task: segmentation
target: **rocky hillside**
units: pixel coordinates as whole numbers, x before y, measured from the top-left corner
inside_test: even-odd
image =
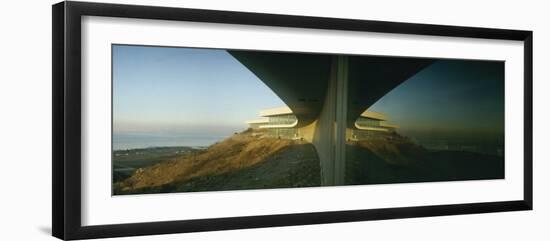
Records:
[[[113,194],[121,194],[208,191],[279,188],[320,186],[320,163],[314,145],[303,141],[261,137],[257,133],[243,132],[232,136],[203,150],[196,151],[134,171],[131,176],[113,185]],[[345,184],[350,185],[463,180],[504,178],[504,162],[503,157],[460,151],[430,151],[394,133],[390,135],[354,142],[348,142],[346,146],[346,176]]]
[[[347,154],[346,171],[346,184],[382,184],[416,182],[493,179],[504,178],[504,161],[503,157],[463,151],[429,151],[424,148],[397,134],[393,134],[386,137],[352,143],[348,143],[346,150]]]
[[[206,149],[192,154],[136,170],[132,176],[114,185],[114,194],[121,194],[165,192],[186,191],[227,190],[241,189],[285,187],[319,185],[319,163],[313,145],[296,140],[291,140],[255,137],[246,132],[233,135],[233,136],[213,145]]]

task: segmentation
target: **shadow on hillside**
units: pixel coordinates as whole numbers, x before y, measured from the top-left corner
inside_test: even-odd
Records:
[[[504,178],[504,157],[461,151],[443,151],[431,152],[405,138],[395,137],[347,143],[346,148],[346,174],[345,185],[381,184],[444,181],[494,179]],[[320,186],[320,162],[314,147],[311,143],[294,142],[266,156],[261,156],[257,163],[234,170],[180,179],[166,184],[125,190],[114,187],[114,195],[135,194],[185,192],[238,190],[284,188]],[[226,148],[205,150],[198,154],[214,150],[219,153],[213,155],[199,166],[192,166],[193,169],[202,168],[211,169],[222,160],[216,158],[227,156],[241,156],[243,150],[237,148],[221,152]],[[246,155],[259,157],[259,153],[253,152]],[[176,162],[172,161],[166,165],[172,165]]]
[[[472,180],[493,179],[500,179],[504,178],[504,157],[461,151],[441,151],[431,152],[426,150],[420,146],[410,143],[399,143],[395,149],[384,147],[381,148],[380,145],[363,145],[359,144],[347,145],[346,179],[345,181],[347,185],[363,184],[380,184],[441,181]]]

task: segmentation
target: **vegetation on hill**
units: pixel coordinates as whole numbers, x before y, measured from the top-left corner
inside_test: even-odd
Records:
[[[298,140],[292,140],[256,137],[245,132],[245,133],[236,134],[229,138],[197,152],[153,165],[149,167],[137,169],[132,176],[114,185],[114,194],[121,194],[168,192],[193,191],[224,190],[287,187],[320,186],[320,170],[317,155],[312,145]]]
[[[191,154],[198,150],[190,147],[152,147],[150,148],[146,148],[123,150],[117,150],[113,151],[113,160],[112,164],[113,172],[113,182],[116,183],[124,180],[132,175],[136,169],[146,167],[165,161]]]

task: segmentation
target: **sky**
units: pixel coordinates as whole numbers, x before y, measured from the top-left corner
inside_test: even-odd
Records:
[[[160,47],[113,45],[113,121],[114,133],[182,134],[189,135],[216,135],[221,136],[246,129],[245,120],[258,118],[258,112],[263,109],[284,106],[283,102],[262,82],[252,73],[224,50]]]
[[[444,138],[454,138],[470,137],[494,139],[502,138],[504,127],[504,62],[490,61],[455,60],[438,60],[397,87],[377,101],[369,110],[382,112],[388,115],[391,122],[400,126],[399,132],[409,136],[427,138],[433,137]]]
[[[208,136],[224,136],[247,129],[246,120],[258,118],[258,112],[262,109],[285,106],[283,101],[250,71],[224,50],[141,46],[113,45],[113,121],[114,133],[133,133]],[[438,60],[391,91],[368,109],[388,114],[391,123],[399,125],[398,132],[413,137],[439,137],[444,138],[464,136],[476,136],[482,138],[502,138],[504,123],[504,62],[450,60]]]

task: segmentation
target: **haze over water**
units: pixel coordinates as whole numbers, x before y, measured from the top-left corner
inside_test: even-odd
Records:
[[[113,134],[113,150],[142,149],[140,148],[161,147],[184,146],[191,147],[205,147],[215,143],[228,137],[229,136],[201,136],[161,134],[127,134]]]

